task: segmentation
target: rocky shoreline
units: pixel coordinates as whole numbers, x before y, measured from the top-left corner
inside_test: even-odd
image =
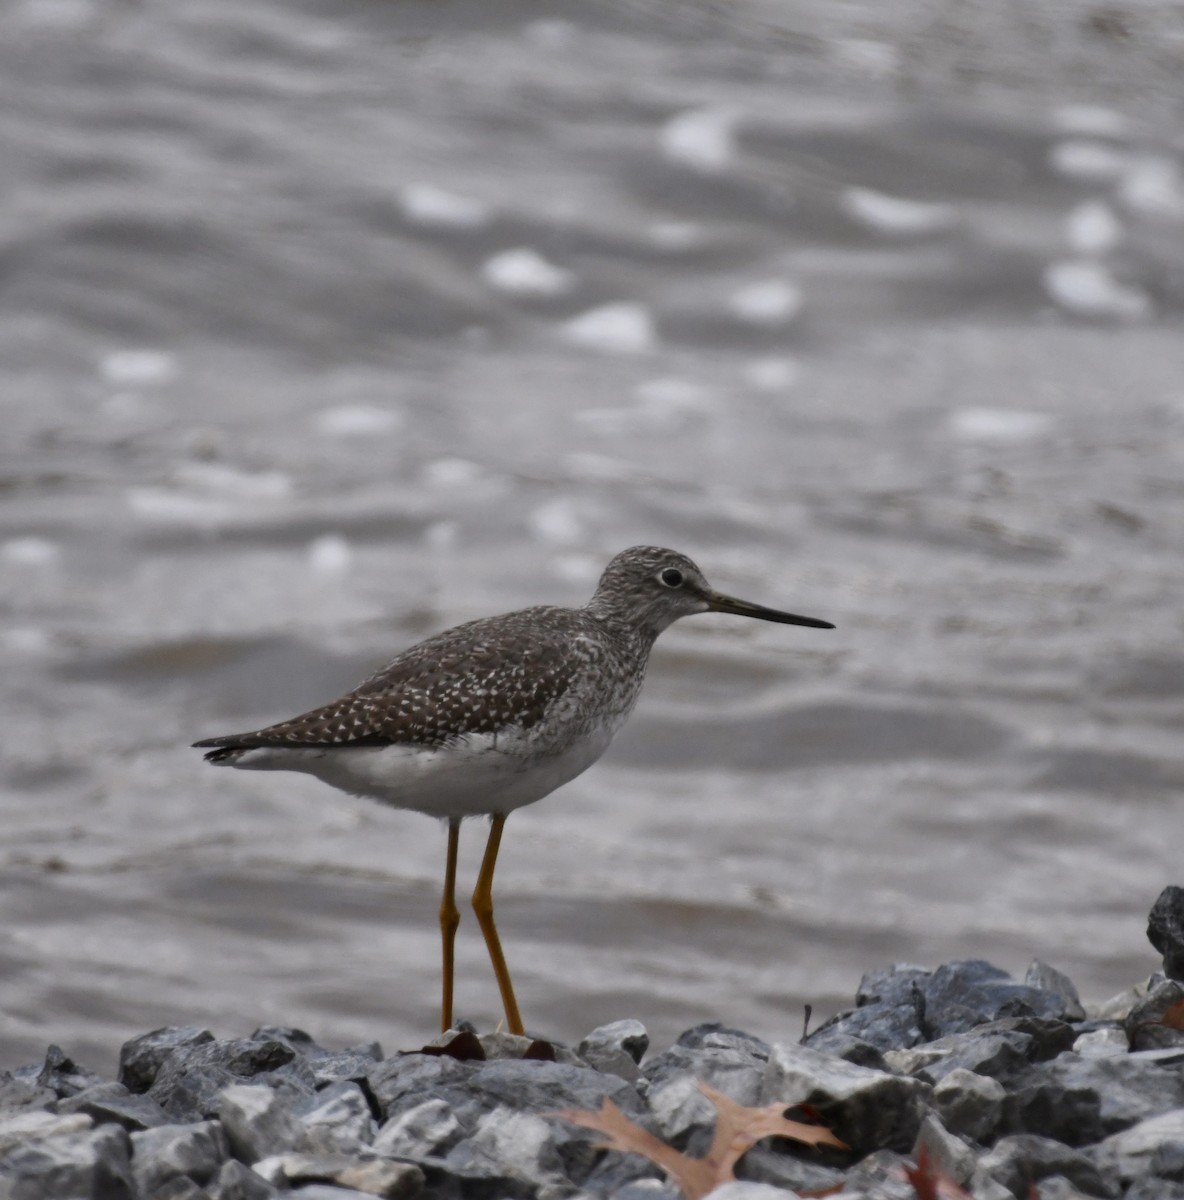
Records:
[[[1152,912],[1149,935],[1164,957],[1165,972],[1088,1014],[1068,978],[1036,961],[1021,982],[982,961],[952,962],[932,970],[900,965],[864,976],[851,1009],[804,1037],[770,1045],[744,1032],[707,1023],[688,1030],[668,1049],[649,1056],[647,1032],[637,1020],[618,1021],[593,1031],[574,1048],[507,1035],[459,1031],[420,1051],[384,1056],[376,1043],[333,1052],[294,1029],[262,1028],[247,1038],[219,1040],[199,1027],[157,1029],[123,1045],[117,1081],[103,1080],[51,1046],[43,1063],[0,1074],[0,1200],[263,1200],[286,1193],[304,1200],[363,1200],[367,1197],[480,1200],[579,1196],[645,1200],[712,1194],[718,1200],[759,1200],[835,1193],[865,1199],[1073,1200],[1078,1197],[1184,1200],[1184,889],[1168,888]],[[651,1154],[600,1148],[607,1138]]]

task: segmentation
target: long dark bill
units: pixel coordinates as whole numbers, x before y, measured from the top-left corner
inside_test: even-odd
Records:
[[[826,629],[836,628],[831,622],[783,612],[711,591],[706,597],[710,611],[731,614],[774,622]]]

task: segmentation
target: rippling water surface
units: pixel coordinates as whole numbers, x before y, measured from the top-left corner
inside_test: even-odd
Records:
[[[197,737],[275,720],[331,697],[418,637],[470,617],[536,602],[582,603],[612,552],[641,541],[688,551],[721,590],[836,621],[833,634],[702,616],[664,636],[635,719],[597,768],[509,822],[498,878],[499,919],[529,1028],[567,1041],[622,1015],[642,1018],[660,1042],[696,1020],[722,1019],[771,1038],[797,1035],[805,1002],[823,1017],[847,1002],[864,968],[981,955],[1019,973],[1037,955],[1066,971],[1097,1001],[1154,968],[1143,917],[1162,885],[1181,882],[1184,667],[1184,160],[1178,94],[1184,32],[1170,6],[1026,12],[944,19],[941,5],[662,5],[186,3],[29,0],[9,6],[0,58],[0,607],[0,806],[0,1064],[34,1059],[51,1039],[106,1069],[123,1038],[165,1023],[297,1024],[329,1043],[380,1037],[388,1049],[423,1043],[436,1022],[441,831],[427,820],[338,795],[309,779],[210,771],[187,745]],[[461,924],[458,1010],[485,1027],[501,1015],[474,921]],[[466,825],[461,870],[473,879],[484,831]]]

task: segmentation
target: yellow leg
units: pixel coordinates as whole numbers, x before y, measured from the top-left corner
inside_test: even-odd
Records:
[[[510,1033],[521,1035],[524,1030],[494,920],[492,896],[492,881],[503,827],[506,819],[504,815],[494,815],[486,848],[472,900],[472,905],[484,937],[500,992]]]
[[[452,1027],[453,1010],[454,954],[455,935],[459,924],[460,916],[455,900],[455,889],[460,823],[460,819],[451,819],[448,826],[448,841],[444,890],[439,915],[441,929],[443,953],[441,1030],[446,1031]]]

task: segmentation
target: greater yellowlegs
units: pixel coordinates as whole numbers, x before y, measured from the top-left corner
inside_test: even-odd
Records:
[[[782,612],[715,592],[689,557],[667,549],[637,545],[609,562],[590,601],[583,608],[536,607],[464,623],[410,648],[354,690],[324,706],[260,730],[199,740],[209,762],[242,769],[304,771],[345,792],[445,819],[448,833],[444,889],[439,915],[443,945],[442,1030],[452,1026],[454,937],[460,920],[454,893],[460,825],[465,816],[490,815],[491,827],[472,902],[490,957],[511,1033],[524,1030],[494,920],[491,883],[507,814],[541,799],[588,768],[603,753],[636,704],[652,646],[659,634],[677,619],[697,613],[717,612],[818,628],[834,628],[829,622]]]

